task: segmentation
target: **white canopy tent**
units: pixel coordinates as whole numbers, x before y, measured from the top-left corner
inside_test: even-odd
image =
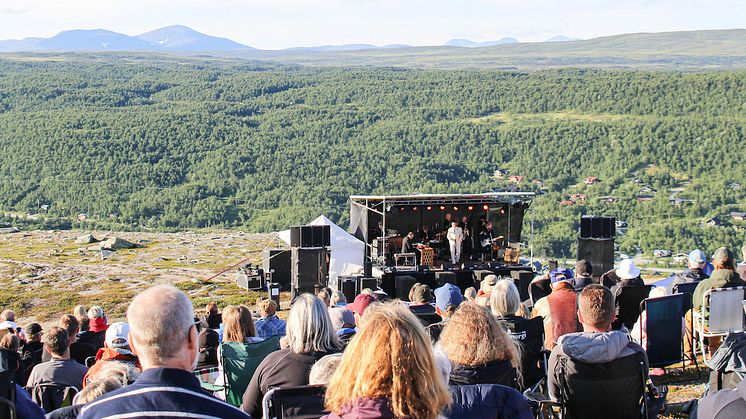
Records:
[[[309,225],[330,225],[330,247],[331,257],[329,269],[329,279],[331,284],[335,283],[338,276],[345,275],[357,274],[362,272],[365,250],[365,244],[360,240],[337,225],[323,215],[321,215],[309,223]],[[279,236],[285,243],[290,244],[290,230],[279,231]]]

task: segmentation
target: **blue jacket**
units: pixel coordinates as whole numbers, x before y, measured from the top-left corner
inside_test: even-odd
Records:
[[[250,418],[245,413],[203,391],[200,386],[199,380],[191,373],[180,369],[158,368],[153,368],[144,371],[136,381],[130,385],[106,394],[84,406],[78,419],[101,418],[126,414],[130,417],[147,418],[187,417],[187,413],[193,417]]]
[[[522,394],[513,388],[491,384],[451,386],[452,398],[452,403],[450,410],[442,412],[442,417],[455,419],[460,418],[466,419],[477,418],[518,419],[529,419],[533,418],[528,402]]]

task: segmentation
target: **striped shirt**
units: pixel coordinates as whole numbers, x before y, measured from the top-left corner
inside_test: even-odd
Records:
[[[82,409],[78,418],[82,419],[103,418],[182,418],[251,418],[247,414],[236,408],[215,398],[201,389],[199,381],[193,374],[183,370],[166,368],[152,368],[144,371],[133,384],[107,394],[85,405]]]

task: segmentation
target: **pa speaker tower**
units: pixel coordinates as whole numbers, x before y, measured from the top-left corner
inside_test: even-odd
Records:
[[[303,293],[312,293],[316,294],[321,288],[327,286],[328,278],[329,259],[328,250],[325,248],[308,248],[294,247],[291,249],[292,271],[292,298]]]
[[[577,260],[585,259],[590,262],[593,270],[593,277],[598,278],[607,271],[613,269],[614,263],[615,225],[615,218],[611,217],[597,217],[581,216],[580,231],[577,246]]]

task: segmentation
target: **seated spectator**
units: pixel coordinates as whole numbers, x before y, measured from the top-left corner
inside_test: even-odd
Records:
[[[735,258],[731,250],[725,247],[718,248],[712,258],[714,269],[710,277],[699,282],[693,294],[693,309],[699,313],[707,320],[709,319],[709,311],[703,305],[703,298],[706,291],[717,288],[722,288],[740,286],[746,285],[746,284],[735,271]],[[708,337],[708,345],[710,354],[714,353],[720,345],[722,337]],[[684,339],[684,348],[686,355],[693,359],[693,350],[688,339]],[[692,313],[688,312],[685,317],[687,325],[687,330],[692,330],[691,317]]]
[[[672,293],[676,285],[684,283],[697,283],[710,277],[704,271],[707,261],[705,254],[700,249],[692,250],[687,257],[687,264],[688,268],[687,270],[676,275],[670,284],[667,290],[670,293]]]
[[[342,358],[342,353],[333,354],[327,355],[319,359],[313,366],[310,371],[309,378],[309,385],[327,385],[339,366]]]
[[[376,302],[375,297],[371,294],[366,294],[362,293],[357,296],[352,304],[348,304],[348,308],[354,313],[355,322],[356,326],[360,326],[360,320],[364,312],[368,307],[370,305]]]
[[[744,244],[741,249],[742,255],[742,261],[737,265],[736,270],[736,271],[740,276],[743,281],[746,281],[746,244]]]
[[[95,356],[96,362],[88,371],[84,378],[83,387],[85,388],[91,377],[97,374],[99,370],[105,366],[107,362],[117,361],[129,363],[138,368],[139,368],[139,362],[137,356],[131,352],[128,335],[129,333],[129,324],[121,322],[111,323],[108,328],[105,334],[105,342],[104,347],[99,350]]]
[[[91,381],[84,389],[73,398],[73,405],[61,408],[47,414],[46,419],[76,419],[84,405],[98,398],[104,394],[128,385],[136,380],[140,373],[138,369],[129,363],[117,361],[110,361],[104,363],[97,373],[91,376]]]
[[[330,308],[333,307],[346,307],[347,301],[345,296],[343,292],[338,290],[337,290],[332,293],[332,296],[330,302]]]
[[[0,337],[0,350],[5,351],[6,367],[8,371],[14,371],[13,380],[15,382],[19,382],[18,377],[23,376],[23,372],[21,358],[19,351],[21,339],[15,334],[9,332],[3,331],[4,336]]]
[[[28,376],[33,368],[42,362],[42,358],[44,345],[42,339],[43,330],[39,323],[31,323],[26,327],[25,332],[27,339],[21,348],[21,357],[22,373],[18,378],[18,384],[25,387]]]
[[[490,302],[492,313],[505,328],[510,338],[520,346],[522,379],[521,388],[528,388],[538,382],[543,377],[543,370],[538,364],[543,344],[541,325],[515,314],[521,307],[519,291],[512,280],[499,280],[492,292]]]
[[[15,321],[15,315],[14,311],[9,309],[4,309],[0,314],[0,323],[4,323],[7,324],[8,328],[12,330],[13,333],[16,333],[18,331],[18,327]]]
[[[256,335],[261,338],[265,339],[274,336],[284,337],[286,333],[286,322],[276,316],[277,305],[272,299],[265,299],[258,302],[257,305],[260,317],[255,323]]]
[[[702,419],[738,419],[743,418],[746,407],[746,380],[741,380],[735,389],[722,389],[701,399],[697,406],[696,415],[692,415],[691,418]]]
[[[425,284],[417,284],[410,290],[410,302],[409,309],[415,314],[436,314],[435,308],[431,305],[432,297],[432,292],[429,286]]]
[[[59,326],[65,328],[68,332],[68,334],[71,338],[70,354],[71,358],[82,365],[84,365],[87,358],[96,356],[97,351],[91,344],[84,342],[80,342],[76,339],[80,330],[78,319],[74,315],[66,314],[61,317]]]
[[[203,393],[198,379],[192,374],[198,355],[198,338],[192,305],[184,293],[171,286],[157,285],[137,295],[132,301],[127,311],[127,318],[130,329],[129,335],[131,348],[138,355],[143,371],[133,384],[106,394],[87,404],[81,410],[80,419],[115,417],[203,417],[246,418],[247,416],[234,407]]]
[[[446,320],[452,315],[463,301],[463,297],[459,288],[453,284],[447,283],[434,291],[436,303],[436,313]]]
[[[199,357],[196,369],[210,368],[218,366],[218,348],[220,344],[218,333],[212,329],[209,328],[206,319],[204,318],[195,318],[195,323],[199,323],[198,327],[199,335]]]
[[[96,334],[98,339],[96,343],[92,337],[89,343],[97,350],[103,347],[103,343],[105,338],[105,332],[108,327],[108,322],[103,308],[99,306],[92,306],[88,312],[88,318],[90,319],[89,326],[89,331]]]
[[[476,302],[477,292],[475,288],[473,287],[468,287],[464,292],[464,300],[470,302],[474,303]]]
[[[53,327],[43,336],[44,344],[44,349],[51,354],[51,360],[47,362],[42,362],[34,367],[28,379],[26,387],[30,388],[40,384],[52,384],[60,386],[73,387],[79,391],[82,387],[83,379],[88,369],[70,358],[70,339],[67,330],[59,327]]]
[[[445,352],[453,366],[450,376],[450,384],[454,385],[475,384],[498,384],[518,388],[518,377],[520,373],[520,356],[517,344],[511,340],[493,315],[485,307],[472,303],[463,303],[456,311],[443,328],[437,347]]]
[[[601,284],[611,289],[612,293],[614,293],[616,288],[630,286],[640,286],[645,285],[644,282],[640,276],[640,269],[637,267],[632,259],[625,259],[620,262],[619,268],[615,270],[610,270],[601,276]]]
[[[450,395],[435,364],[430,341],[421,324],[409,309],[398,303],[385,303],[374,306],[367,310],[357,336],[350,344],[328,386],[324,404],[332,413],[324,418],[358,418],[363,417],[396,418],[435,418],[450,402]]]
[[[314,363],[326,355],[339,352],[341,346],[331,323],[327,308],[321,300],[311,294],[303,294],[297,297],[290,310],[287,323],[287,333],[286,337],[288,348],[278,350],[268,355],[258,366],[243,396],[242,409],[253,417],[257,418],[261,417],[261,405],[264,394],[272,387],[300,386],[308,384],[310,370]]]
[[[324,287],[319,291],[317,295],[319,299],[321,299],[327,308],[331,306],[331,297],[333,292],[330,288],[326,287]]]
[[[639,353],[645,354],[640,345],[629,340],[628,334],[624,331],[618,330],[612,330],[611,324],[615,316],[614,298],[610,290],[604,286],[597,284],[593,284],[586,287],[580,294],[578,298],[578,315],[583,328],[583,332],[569,333],[560,337],[556,347],[552,350],[549,361],[548,387],[550,397],[554,400],[559,400],[561,377],[557,376],[559,370],[557,365],[559,356],[564,356],[583,363],[590,364],[608,363],[618,359]],[[644,361],[647,365],[647,356]],[[613,405],[608,408],[613,409]]]
[[[355,325],[355,317],[353,312],[345,307],[333,307],[329,309],[329,313],[332,325],[344,349],[345,348],[356,332]]]
[[[215,330],[219,330],[222,323],[222,316],[219,312],[217,302],[211,302],[206,305],[206,310],[205,308],[207,318],[208,328]]]
[[[105,336],[100,333],[94,332],[90,330],[90,318],[86,315],[79,318],[79,325],[80,331],[77,336],[77,342],[86,343],[90,345],[96,349],[96,351],[102,347],[103,347],[103,339]]]
[[[559,337],[565,334],[579,331],[580,327],[577,316],[577,294],[572,284],[574,274],[569,269],[563,268],[558,268],[550,272],[550,278],[552,291],[549,295],[538,300],[534,306],[532,313],[532,317],[542,316],[544,320],[544,332],[545,338],[544,345],[545,349],[550,350],[554,347]]]
[[[21,419],[28,418],[43,418],[45,413],[43,409],[39,405],[34,402],[28,392],[16,382],[15,387],[15,397],[16,417]],[[8,352],[5,350],[0,350],[0,366],[7,365],[7,360]]]
[[[497,282],[497,275],[488,275],[480,282],[480,288],[477,294],[476,299],[476,303],[485,307],[489,306],[490,293]]]
[[[593,268],[591,262],[585,259],[577,260],[575,266],[574,279],[574,289],[578,292],[582,291],[584,287],[594,282],[592,276],[593,272]]]
[[[73,314],[80,322],[80,320],[83,316],[87,316],[87,309],[85,306],[81,305],[76,305],[73,310]]]

